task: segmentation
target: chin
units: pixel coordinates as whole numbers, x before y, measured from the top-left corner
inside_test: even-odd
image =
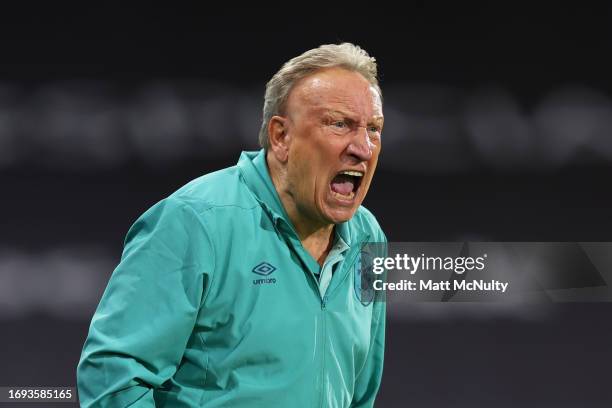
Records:
[[[353,217],[357,210],[358,206],[354,208],[343,208],[339,210],[332,210],[326,211],[326,217],[331,223],[336,224],[342,223],[348,221]]]

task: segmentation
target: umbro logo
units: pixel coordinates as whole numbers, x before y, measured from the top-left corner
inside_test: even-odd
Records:
[[[252,272],[261,275],[265,276],[269,275],[275,271],[276,267],[266,262],[262,262],[256,266],[252,269]]]
[[[266,262],[262,262],[256,266],[252,270],[252,272],[259,275],[267,276],[273,273],[277,268]],[[253,282],[254,285],[268,284],[272,284],[276,283],[276,278],[264,278],[262,279],[254,279]]]

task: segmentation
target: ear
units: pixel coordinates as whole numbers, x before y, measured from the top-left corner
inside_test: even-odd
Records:
[[[277,160],[282,163],[286,163],[288,158],[289,148],[291,139],[288,130],[288,118],[280,116],[273,116],[270,120],[268,124],[269,149],[274,155]]]

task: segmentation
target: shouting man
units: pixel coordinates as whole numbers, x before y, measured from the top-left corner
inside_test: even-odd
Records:
[[[380,384],[383,364],[385,320],[385,303],[363,300],[359,292],[360,252],[367,242],[385,242],[385,237],[373,215],[360,205],[370,188],[380,152],[383,122],[382,103],[375,60],[359,47],[348,43],[320,46],[286,62],[267,84],[258,152],[243,152],[237,165],[195,179],[144,213],[128,231],[121,261],[112,276],[94,316],[77,371],[80,400],[83,406],[141,407],[372,407]]]

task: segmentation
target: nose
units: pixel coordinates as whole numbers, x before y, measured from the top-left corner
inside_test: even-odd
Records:
[[[359,162],[366,161],[370,160],[372,157],[374,145],[370,140],[366,126],[365,128],[360,126],[347,148],[347,154]]]

